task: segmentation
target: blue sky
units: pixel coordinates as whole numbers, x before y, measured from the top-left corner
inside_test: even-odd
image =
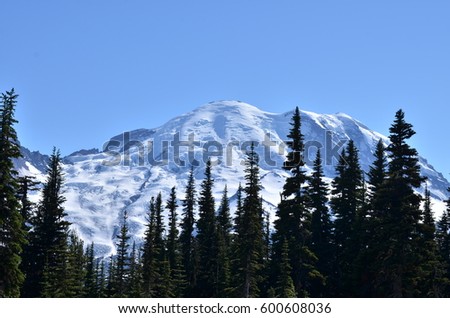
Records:
[[[21,142],[31,149],[49,153],[54,144],[66,155],[81,148],[101,147],[108,138],[126,130],[159,126],[173,117],[213,100],[230,99],[242,100],[268,111],[283,112],[298,106],[303,109],[323,113],[345,112],[386,135],[396,110],[402,107],[417,132],[412,144],[434,165],[448,177],[450,172],[448,134],[450,106],[450,1],[422,1],[276,0],[179,1],[167,0],[96,0],[36,1],[2,0],[0,26],[0,91],[14,87],[20,95],[16,116],[20,122],[17,127]]]

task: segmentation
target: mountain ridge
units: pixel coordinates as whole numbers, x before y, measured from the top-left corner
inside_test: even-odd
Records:
[[[111,138],[100,151],[94,149],[77,151],[63,158],[63,169],[65,176],[64,194],[67,199],[65,206],[70,221],[86,242],[95,241],[100,255],[114,251],[114,242],[122,214],[127,211],[131,233],[136,242],[142,238],[150,198],[161,191],[165,200],[172,186],[177,186],[178,200],[182,199],[190,168],[193,164],[197,186],[202,181],[205,160],[210,156],[214,164],[213,175],[215,181],[214,194],[218,205],[223,187],[227,184],[233,208],[235,202],[234,198],[239,182],[244,182],[244,163],[246,151],[253,142],[260,157],[262,192],[265,207],[271,214],[272,219],[287,172],[281,168],[286,152],[285,140],[289,130],[292,111],[277,114],[263,111],[252,105],[238,101],[218,101],[205,104],[189,112],[176,117],[157,127],[149,129],[143,128],[120,134]],[[380,138],[387,144],[387,137],[370,129],[347,114],[339,113],[333,115],[302,111],[302,131],[305,137],[307,172],[311,171],[312,161],[317,149],[321,148],[325,174],[329,183],[334,176],[334,165],[346,140],[353,139],[360,152],[361,166],[366,172],[372,162],[375,145]],[[435,200],[435,205],[440,208],[439,201],[447,198],[446,190],[450,183],[425,160],[420,157],[421,172],[428,177],[427,184]],[[46,157],[32,156],[28,154],[21,164],[21,173],[25,175],[27,166],[30,173],[43,178],[42,161]]]

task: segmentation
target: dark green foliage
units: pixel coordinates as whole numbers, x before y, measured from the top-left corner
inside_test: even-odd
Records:
[[[84,259],[85,257],[85,268],[86,274],[84,280],[84,297],[91,298],[98,297],[98,292],[97,279],[98,281],[97,265],[95,260],[94,249],[94,241],[86,249]]]
[[[24,221],[20,213],[20,203],[17,197],[17,192],[19,188],[17,180],[17,171],[14,170],[13,159],[21,157],[17,136],[13,125],[17,122],[14,117],[14,113],[18,95],[12,90],[2,94],[0,108],[0,261],[0,297],[18,297],[20,294],[20,288],[24,280],[24,276],[20,268],[22,247],[26,243],[25,232],[23,225]]]
[[[129,277],[127,281],[127,296],[133,298],[142,297],[142,274],[141,259],[141,255],[137,247],[135,242],[133,242],[132,248],[130,256]]]
[[[418,283],[421,297],[440,297],[445,296],[445,290],[447,287],[448,282],[445,276],[445,266],[439,254],[438,245],[436,241],[436,226],[433,215],[431,204],[431,194],[426,186],[422,220],[422,222],[417,225],[420,232],[419,240],[418,244],[417,257],[420,262],[419,282]]]
[[[84,290],[85,286],[84,283],[86,275],[85,266],[86,261],[85,258],[83,246],[83,241],[79,238],[75,232],[70,231],[68,241],[67,271],[65,280],[66,288],[64,296],[69,298],[80,297],[84,297]]]
[[[292,269],[290,265],[289,254],[289,248],[287,240],[284,240],[282,247],[281,258],[281,262],[279,265],[279,272],[278,270],[279,276],[276,284],[275,293],[274,297],[283,298],[292,298],[296,297],[296,293],[293,280],[292,281],[291,273]]]
[[[114,297],[122,297],[126,296],[128,291],[128,287],[127,283],[129,279],[130,275],[130,264],[131,262],[129,254],[129,241],[130,237],[128,232],[127,217],[126,211],[123,215],[122,223],[119,235],[118,234],[116,238],[118,239],[117,246],[117,256],[113,273],[114,277],[113,282]]]
[[[67,280],[68,253],[69,227],[70,223],[65,220],[66,214],[63,207],[65,199],[62,194],[62,186],[63,180],[60,153],[54,149],[47,170],[47,179],[43,186],[42,193],[42,198],[37,207],[36,215],[30,220],[33,228],[29,238],[30,243],[29,250],[32,255],[32,263],[27,266],[31,270],[26,273],[26,279],[23,290],[23,296],[28,297],[64,297],[68,294],[66,286]]]
[[[419,252],[420,234],[419,224],[423,218],[420,208],[421,197],[414,192],[414,188],[418,188],[424,180],[420,175],[420,167],[418,163],[418,155],[416,150],[407,144],[407,140],[415,134],[411,124],[405,122],[403,110],[399,110],[396,114],[394,122],[390,129],[390,144],[387,149],[389,161],[387,177],[382,187],[378,192],[379,196],[375,204],[383,209],[377,217],[378,226],[376,230],[379,243],[375,248],[377,249],[374,263],[376,276],[375,280],[374,295],[386,297],[412,297],[420,295],[419,279],[423,264]]]
[[[239,222],[237,236],[236,238],[237,242],[238,269],[236,275],[238,276],[237,295],[241,297],[258,297],[260,294],[259,285],[262,280],[261,274],[263,267],[264,242],[262,209],[260,197],[260,184],[258,160],[253,143],[247,156],[245,173],[246,185],[244,189],[245,197],[242,206],[242,213],[239,217]]]
[[[155,200],[152,196],[150,204],[150,213],[149,222],[147,226],[146,235],[143,248],[142,263],[142,268],[143,284],[142,289],[145,297],[163,297],[162,295],[166,294],[167,285],[171,286],[171,281],[167,277],[167,270],[170,279],[170,266],[167,258],[163,236],[164,230],[164,225],[162,219],[162,198],[160,192]]]
[[[445,289],[444,294],[447,298],[450,294],[450,287],[448,283],[450,280],[450,199],[446,200],[447,208],[444,212],[437,224],[436,238],[438,246],[440,256],[443,261],[444,271],[444,278],[446,279],[447,285]],[[448,190],[450,193],[450,188]]]
[[[231,220],[227,186],[225,186],[217,217],[217,237],[218,259],[218,269],[217,273],[218,285],[217,297],[228,297],[231,293],[231,258],[232,224]]]
[[[182,267],[181,258],[181,252],[179,240],[179,233],[177,223],[177,207],[178,207],[176,195],[176,189],[174,186],[171,191],[170,196],[167,202],[166,207],[169,211],[169,231],[167,239],[167,251],[170,270],[170,275],[172,283],[174,287],[173,293],[175,297],[182,297],[184,292],[185,285],[186,285],[184,272]]]
[[[197,289],[199,297],[217,297],[219,280],[218,282],[218,248],[217,235],[216,220],[214,202],[214,198],[212,193],[213,181],[211,175],[211,160],[207,161],[205,171],[205,178],[201,185],[200,195],[198,200],[199,210],[199,218],[197,222],[197,236],[199,260],[199,264],[197,280]]]
[[[274,223],[275,231],[273,235],[273,251],[272,262],[276,265],[272,267],[276,270],[281,261],[284,241],[288,242],[288,249],[292,277],[296,292],[300,296],[308,296],[313,285],[323,283],[323,277],[317,270],[316,266],[317,258],[310,249],[311,229],[311,214],[308,208],[309,202],[309,197],[307,191],[307,187],[308,177],[306,176],[304,158],[304,137],[301,131],[301,123],[300,112],[297,106],[292,119],[287,143],[289,150],[283,168],[292,174],[287,178],[283,188],[282,197],[277,212],[277,218]],[[274,277],[280,277],[281,273],[275,273]]]
[[[332,192],[331,207],[335,217],[334,226],[335,254],[335,272],[333,276],[333,283],[336,287],[338,291],[338,296],[354,296],[359,295],[359,291],[355,290],[360,278],[358,264],[355,260],[361,255],[363,242],[360,231],[364,216],[363,214],[364,202],[364,191],[363,175],[359,163],[358,151],[355,146],[353,141],[349,140],[347,148],[343,150],[336,169],[336,176],[332,183],[333,187]]]
[[[196,192],[195,188],[194,171],[192,166],[189,176],[185,192],[185,197],[183,201],[183,216],[181,224],[180,242],[182,257],[182,263],[185,273],[187,282],[186,291],[188,295],[195,288],[197,281],[197,265],[196,244],[196,240],[194,236],[195,214],[195,198]]]
[[[332,273],[332,266],[334,260],[332,256],[334,251],[333,238],[333,226],[328,206],[328,186],[323,179],[324,177],[320,152],[318,148],[314,163],[313,172],[310,178],[310,185],[308,189],[309,200],[309,206],[312,212],[311,227],[311,250],[318,258],[316,266],[318,270],[328,282]],[[319,281],[311,287],[311,297],[322,297],[329,296],[331,287]]]

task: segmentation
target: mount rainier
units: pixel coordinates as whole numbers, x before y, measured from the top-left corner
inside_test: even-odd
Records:
[[[237,101],[220,101],[207,104],[171,120],[159,127],[152,129],[139,129],[114,136],[104,145],[103,150],[81,150],[63,158],[63,169],[65,177],[64,194],[67,200],[65,206],[69,221],[85,242],[95,241],[98,255],[106,255],[115,251],[114,241],[118,231],[123,213],[127,212],[131,236],[138,242],[142,239],[148,212],[149,199],[162,191],[163,200],[167,200],[170,189],[176,185],[178,200],[183,199],[185,186],[190,169],[194,166],[194,173],[198,186],[202,180],[206,158],[210,157],[213,163],[214,191],[217,207],[225,184],[228,188],[232,209],[239,182],[244,183],[244,162],[247,150],[253,142],[260,159],[262,194],[265,208],[273,217],[287,173],[281,168],[287,150],[283,141],[288,133],[292,112],[277,114],[263,111],[251,105]],[[377,141],[381,138],[388,145],[388,138],[372,130],[346,114],[324,115],[302,110],[302,132],[305,136],[307,170],[309,171],[318,147],[322,155],[325,174],[329,182],[336,175],[334,166],[345,142],[352,138],[358,148],[362,167],[367,172],[374,159],[373,152]],[[426,182],[431,192],[434,209],[438,215],[444,208],[442,200],[446,199],[449,182],[421,156],[420,163],[422,174],[428,178]],[[34,175],[41,181],[45,180],[45,164],[48,156],[22,148],[23,158],[16,160],[16,167],[21,175]],[[39,193],[34,193],[32,199],[37,200]]]

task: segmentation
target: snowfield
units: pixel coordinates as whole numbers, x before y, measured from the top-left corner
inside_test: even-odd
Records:
[[[65,206],[70,221],[85,242],[95,241],[97,255],[106,255],[115,251],[114,242],[120,226],[120,221],[124,212],[128,212],[130,233],[136,242],[141,241],[146,223],[150,198],[162,191],[163,201],[167,200],[170,189],[176,185],[178,199],[182,200],[190,168],[193,164],[197,184],[201,184],[206,159],[210,157],[213,163],[214,189],[217,207],[226,184],[233,208],[236,202],[236,193],[239,183],[244,184],[244,163],[246,152],[253,142],[260,157],[262,193],[265,208],[273,217],[287,173],[281,169],[286,151],[285,140],[289,129],[292,112],[280,114],[265,112],[252,105],[237,101],[218,101],[201,106],[193,111],[177,117],[154,129],[139,129],[112,137],[102,151],[82,150],[64,158],[65,189],[64,194],[67,199]],[[360,152],[361,166],[366,172],[373,161],[373,151],[380,137],[388,145],[388,138],[372,130],[346,114],[324,115],[302,110],[302,131],[305,136],[307,163],[309,172],[318,147],[322,154],[325,175],[330,182],[335,173],[334,165],[346,141],[353,139]],[[438,217],[446,207],[442,201],[448,197],[447,189],[450,183],[424,159],[420,158],[421,171],[424,176],[428,177],[427,184],[432,194],[433,207]],[[25,158],[15,162],[21,175],[36,175],[40,181],[44,180],[45,155],[28,152]],[[38,195],[34,194],[32,199],[37,200]]]

